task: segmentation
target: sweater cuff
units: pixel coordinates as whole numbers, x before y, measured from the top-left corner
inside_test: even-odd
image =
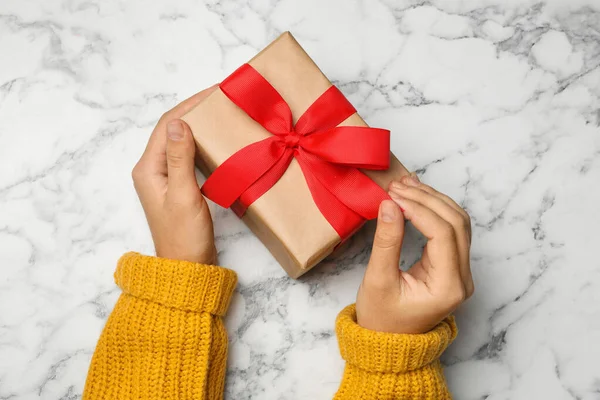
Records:
[[[457,334],[457,328],[453,316],[449,316],[428,333],[422,334],[398,334],[372,331],[359,326],[356,321],[356,310],[355,305],[350,305],[340,312],[336,321],[336,331],[342,358],[350,364],[364,370],[383,373],[402,373],[419,369],[435,361],[455,338]]]
[[[195,312],[205,312],[215,315],[223,316],[227,310],[238,278],[234,271],[219,267],[184,261],[171,260],[157,257],[146,256],[133,252],[129,252],[122,256],[118,263],[114,276],[116,284],[126,293],[138,298],[158,303],[168,307]]]

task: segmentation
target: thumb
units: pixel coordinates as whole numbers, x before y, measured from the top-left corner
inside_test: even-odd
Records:
[[[380,205],[376,231],[371,256],[366,273],[376,279],[382,279],[382,282],[389,281],[393,277],[398,276],[400,255],[404,233],[404,219],[398,206],[391,200],[384,200]]]
[[[167,143],[166,150],[168,182],[168,191],[175,193],[193,188],[196,189],[198,186],[195,175],[195,166],[194,162],[195,150],[195,145],[190,128],[186,123],[181,120],[178,119],[168,122],[167,129]]]

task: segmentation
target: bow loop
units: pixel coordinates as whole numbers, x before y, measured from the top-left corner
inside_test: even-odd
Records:
[[[337,87],[331,86],[312,104],[298,120],[294,129],[302,135],[309,135],[314,132],[328,130],[335,127],[352,115],[357,111],[340,91]]]
[[[325,161],[350,167],[374,170],[387,170],[389,166],[389,154],[390,142],[389,131],[382,129],[366,127],[356,127],[342,126],[324,131],[320,131],[304,138],[303,143],[303,148]]]

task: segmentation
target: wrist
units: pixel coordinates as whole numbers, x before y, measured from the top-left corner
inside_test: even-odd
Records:
[[[361,327],[376,332],[395,334],[410,334],[415,335],[428,333],[444,320],[443,319],[432,323],[423,321],[415,322],[408,322],[391,320],[387,317],[379,315],[380,316],[371,316],[363,317],[357,316],[357,324]]]
[[[376,298],[377,292],[365,293],[359,289],[356,305],[356,323],[363,328],[377,332],[396,334],[424,334],[429,332],[444,320],[449,314],[440,310],[436,310],[433,305],[427,305],[422,302],[413,302],[409,304],[397,298]]]
[[[194,263],[210,265],[217,265],[217,252],[214,245],[201,249],[193,250],[178,248],[177,246],[173,247],[169,246],[160,246],[155,244],[155,250],[157,257],[174,260],[186,261]]]
[[[444,318],[440,318],[432,322],[427,316],[427,312],[410,312],[410,311],[399,313],[397,309],[389,310],[384,307],[370,305],[364,306],[362,302],[357,301],[356,306],[356,323],[362,328],[377,332],[395,334],[423,334],[428,332],[441,322]]]

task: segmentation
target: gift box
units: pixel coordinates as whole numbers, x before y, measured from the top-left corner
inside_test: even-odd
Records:
[[[390,181],[409,173],[389,150],[389,130],[369,128],[353,107],[320,70],[289,32],[286,32],[222,82],[214,92],[183,117],[192,130],[197,146],[197,167],[208,178],[202,188],[204,195],[224,207],[231,207],[263,243],[291,277],[297,278],[319,263],[368,220],[376,217],[379,203],[387,197],[387,187]]]

